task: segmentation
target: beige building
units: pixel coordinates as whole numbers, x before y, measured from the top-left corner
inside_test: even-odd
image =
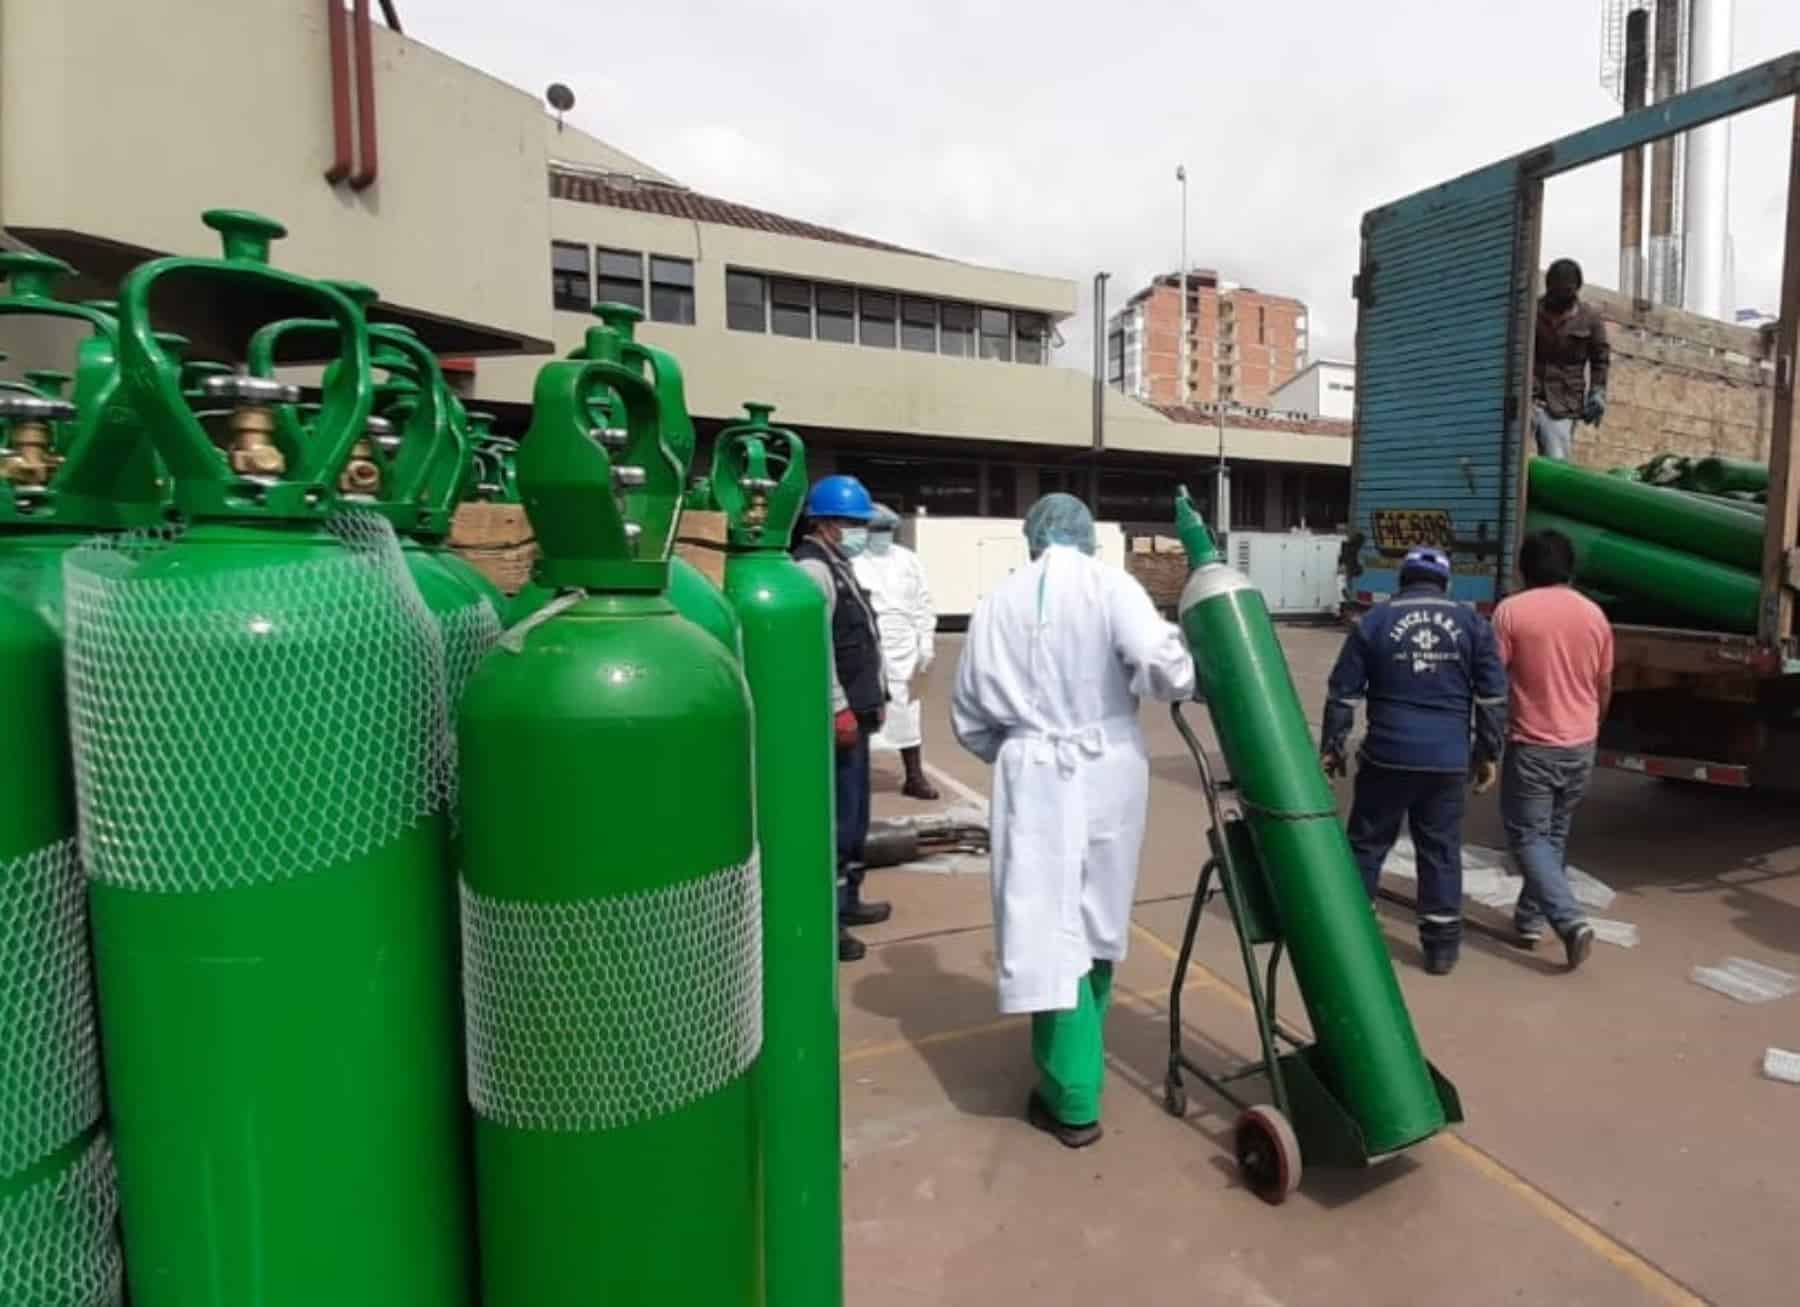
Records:
[[[1091,377],[1055,362],[1059,326],[1076,312],[1072,282],[959,262],[706,195],[553,117],[536,95],[508,85],[382,25],[346,33],[344,58],[336,59],[325,6],[300,0],[241,0],[221,7],[165,0],[111,6],[0,0],[0,225],[8,239],[64,257],[81,271],[70,296],[110,298],[128,267],[157,253],[214,253],[200,210],[223,205],[269,213],[291,228],[274,261],[307,275],[365,280],[382,293],[375,317],[413,323],[440,352],[476,405],[495,410],[502,429],[524,429],[532,380],[544,356],[576,346],[596,299],[626,300],[646,310],[641,336],[679,356],[703,445],[750,400],[766,401],[807,440],[813,471],[852,470],[899,509],[1014,516],[1045,489],[1097,490],[1103,517],[1164,522],[1174,481],[1209,487],[1220,448],[1233,467],[1238,525],[1329,524],[1347,492],[1348,442],[1337,430],[1267,430],[1228,419],[1221,437],[1110,390],[1097,453]],[[160,324],[192,337],[197,355],[236,361],[249,330],[278,309],[257,299],[177,296],[155,307]],[[33,362],[34,342],[0,319],[7,375]],[[357,92],[365,50],[370,96]]]

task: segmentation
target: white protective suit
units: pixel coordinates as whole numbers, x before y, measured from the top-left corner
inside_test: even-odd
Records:
[[[991,810],[992,888],[999,959],[999,1006],[1006,1014],[1074,1008],[1078,983],[1094,959],[1118,961],[1125,957],[1147,806],[1148,758],[1137,718],[1140,696],[1168,702],[1192,695],[1194,667],[1178,630],[1160,617],[1142,586],[1127,573],[1068,546],[1052,546],[982,600],[970,624],[952,700],[952,721],[959,743],[994,767]]]
[[[933,661],[936,620],[922,564],[914,552],[894,543],[881,555],[869,550],[852,560],[857,579],[869,593],[877,619],[889,699],[884,726],[869,740],[872,750],[889,752],[921,745],[920,704],[911,692],[913,678],[924,673]]]

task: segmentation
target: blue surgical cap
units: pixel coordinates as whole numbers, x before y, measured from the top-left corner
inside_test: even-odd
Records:
[[[1023,525],[1031,557],[1037,558],[1051,545],[1071,546],[1091,556],[1097,552],[1094,520],[1086,504],[1071,495],[1059,492],[1043,496],[1029,511]]]

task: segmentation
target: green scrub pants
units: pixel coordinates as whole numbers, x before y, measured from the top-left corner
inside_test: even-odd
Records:
[[[1085,1126],[1099,1121],[1104,1068],[1104,1025],[1112,987],[1113,963],[1094,960],[1091,971],[1079,981],[1076,1007],[1069,1010],[1037,1012],[1032,1015],[1032,1054],[1040,1073],[1038,1094],[1052,1115],[1066,1125]]]

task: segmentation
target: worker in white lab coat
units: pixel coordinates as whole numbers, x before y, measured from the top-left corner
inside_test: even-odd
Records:
[[[1070,495],[1052,494],[1033,505],[1024,525],[1032,560],[981,601],[969,627],[952,698],[952,725],[961,745],[994,767],[991,813],[992,889],[998,950],[998,995],[1002,1013],[1032,1012],[1032,1049],[1041,1077],[1027,1108],[1031,1122],[1074,1149],[1098,1140],[1104,1022],[1114,965],[1126,952],[1148,796],[1148,759],[1138,720],[1140,697],[1172,702],[1193,693],[1195,669],[1178,630],[1160,617],[1142,586],[1124,570],[1095,560],[1094,523],[1085,505]]]
[[[867,550],[852,561],[858,582],[868,591],[877,617],[888,696],[885,723],[869,742],[876,752],[899,751],[904,769],[903,795],[933,802],[941,796],[924,774],[920,702],[914,691],[933,661],[936,619],[923,566],[916,553],[894,541],[900,518],[890,508],[878,503],[870,523]]]

